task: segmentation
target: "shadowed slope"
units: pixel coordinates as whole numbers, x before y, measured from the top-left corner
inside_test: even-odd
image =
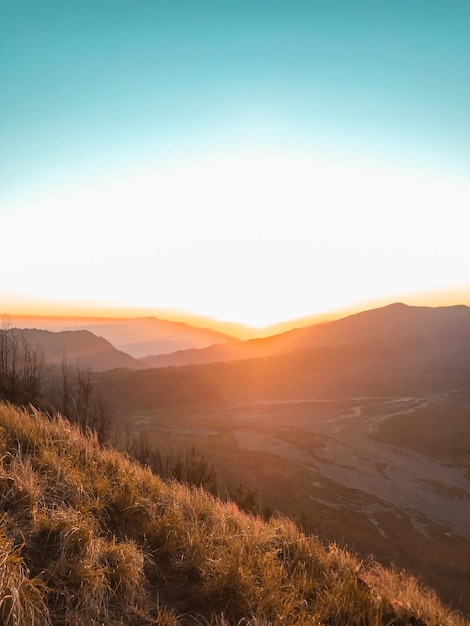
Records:
[[[127,354],[116,349],[109,341],[86,330],[53,332],[48,330],[28,329],[14,329],[32,346],[38,346],[43,350],[46,361],[51,364],[61,364],[65,356],[71,365],[78,360],[82,365],[98,371],[120,368],[139,369],[145,366],[141,362]]]

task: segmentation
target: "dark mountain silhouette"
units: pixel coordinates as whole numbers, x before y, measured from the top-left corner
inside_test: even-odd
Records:
[[[172,354],[146,357],[145,362],[153,367],[176,366],[201,363],[206,363],[275,355],[301,349],[325,346],[339,346],[374,340],[380,340],[394,346],[409,346],[411,342],[416,348],[429,349],[444,349],[454,347],[455,343],[470,342],[470,307],[460,305],[445,307],[412,307],[398,302],[384,307],[363,312],[330,322],[292,330],[274,336],[246,341],[217,344],[198,350],[181,350]]]
[[[53,332],[45,330],[31,329],[13,329],[24,337],[30,345],[34,347],[38,346],[43,350],[46,362],[52,364],[61,364],[65,356],[71,365],[78,360],[81,365],[89,367],[93,370],[99,371],[120,368],[138,369],[143,367],[142,363],[129,355],[116,349],[111,343],[102,337],[98,337],[87,330]]]

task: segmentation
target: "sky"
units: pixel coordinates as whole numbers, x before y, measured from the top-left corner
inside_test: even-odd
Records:
[[[401,0],[79,0],[0,0],[0,309],[1,313],[103,311],[179,311],[260,326],[319,313],[399,300],[429,304],[470,303],[470,247],[467,242],[470,189],[470,9],[469,1]]]

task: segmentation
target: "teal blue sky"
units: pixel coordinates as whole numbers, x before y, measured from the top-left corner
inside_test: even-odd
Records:
[[[265,158],[298,159],[376,169],[461,185],[470,177],[470,5],[469,1],[401,0],[388,1],[338,0],[79,0],[0,0],[0,211],[10,215],[61,194],[71,194],[165,168],[257,155]],[[134,304],[149,306],[174,306],[169,297]],[[22,277],[17,276],[17,295],[34,297],[31,290],[18,288]],[[446,286],[423,281],[424,289]],[[72,216],[76,210],[64,205],[63,210]],[[14,290],[11,286],[3,290],[10,297]],[[103,300],[116,301],[111,292]],[[459,286],[467,278],[458,274]],[[175,303],[191,309],[191,303]]]

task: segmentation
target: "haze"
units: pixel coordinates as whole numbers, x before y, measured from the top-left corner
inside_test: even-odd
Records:
[[[238,0],[229,2],[142,0],[138,3],[81,0],[78,4],[5,0],[0,7],[0,138],[1,302],[6,313],[32,313],[172,310],[260,326],[313,314],[399,299],[428,304],[470,301],[470,256],[467,239],[467,215],[470,204],[470,75],[470,6],[465,2],[294,2]]]

